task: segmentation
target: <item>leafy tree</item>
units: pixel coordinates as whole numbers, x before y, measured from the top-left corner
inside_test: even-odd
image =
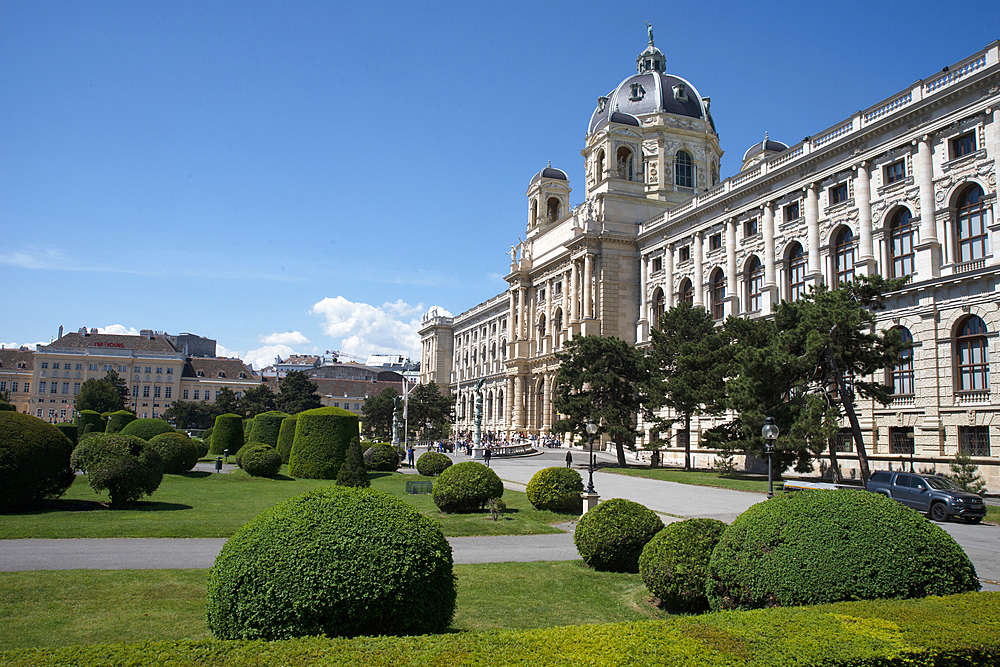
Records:
[[[554,424],[553,430],[578,434],[582,438],[586,437],[585,427],[589,419],[593,419],[599,426],[598,434],[607,434],[615,444],[619,467],[626,467],[624,447],[635,448],[635,417],[642,403],[639,387],[645,383],[648,373],[640,351],[619,338],[592,335],[576,337],[566,343],[565,351],[555,355],[560,365],[553,393],[553,404],[556,411],[565,416]]]
[[[378,394],[368,397],[362,407],[363,423],[365,429],[369,436],[378,439],[387,439],[391,437],[394,408],[394,400],[399,394],[395,388],[389,387]]]
[[[130,398],[128,386],[126,380],[120,376],[118,374],[114,369],[109,369],[102,380],[112,385],[116,390],[121,398],[122,406],[127,406],[129,402]]]
[[[247,417],[254,417],[259,414],[271,411],[276,410],[276,398],[274,393],[268,385],[261,384],[249,388],[243,392],[243,396],[239,400],[237,414],[241,414]]]
[[[194,428],[211,428],[214,424],[215,418],[219,413],[210,405],[202,401],[197,402],[179,401],[172,402],[162,415],[162,418],[172,424],[177,428],[185,429]]]
[[[321,400],[316,392],[317,386],[303,371],[290,371],[281,381],[279,386],[280,391],[276,398],[276,409],[292,415],[307,410],[321,407]]]
[[[453,419],[454,402],[434,381],[427,384],[421,384],[416,386],[411,393],[408,402],[408,417],[411,430],[416,431],[425,427],[428,420],[439,430],[442,423],[450,423]]]
[[[241,414],[239,410],[239,400],[231,389],[227,387],[223,387],[217,394],[213,407],[216,414]]]
[[[123,409],[124,403],[121,395],[115,385],[104,379],[91,378],[83,383],[75,400],[75,408],[78,413],[84,410],[92,410],[99,413],[112,412]]]
[[[656,427],[667,428],[675,420],[656,417],[654,411],[664,407],[670,407],[684,424],[684,429],[690,434],[691,417],[700,414],[718,414],[724,410],[726,358],[724,340],[707,310],[682,301],[661,316],[659,327],[651,330],[651,342],[646,359],[651,373],[643,387],[648,399],[643,409]],[[690,470],[690,436],[685,443],[685,470]]]

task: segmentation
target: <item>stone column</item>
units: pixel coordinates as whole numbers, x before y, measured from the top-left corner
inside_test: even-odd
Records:
[[[914,161],[915,181],[919,188],[920,217],[919,234],[919,241],[914,247],[916,256],[914,281],[940,276],[940,244],[937,237],[935,214],[936,205],[934,197],[932,155],[929,135],[925,135],[916,142],[918,151]]]
[[[531,287],[527,289],[529,294],[528,301],[527,330],[527,336],[529,343],[534,340],[536,351],[538,346],[538,332],[536,327],[537,287]]]
[[[579,285],[579,272],[577,264],[575,260],[571,260],[571,315],[570,319],[571,323],[575,323],[579,322],[579,306],[580,302]]]
[[[543,412],[541,420],[543,430],[551,431],[552,423],[552,410],[551,403],[552,389],[551,385],[552,377],[551,373],[543,375],[543,393],[542,408]]]
[[[545,328],[546,326],[544,340],[550,342],[544,345],[544,352],[551,352],[554,346],[555,336],[552,319],[554,295],[553,290],[554,282],[551,276],[546,282]]]
[[[774,206],[773,202],[766,202],[763,208],[762,223],[762,232],[764,243],[764,283],[765,287],[772,287],[776,285],[775,245],[774,214]]]
[[[512,421],[514,430],[522,430],[524,427],[524,379],[522,375],[513,376],[514,389],[512,407]]]
[[[514,390],[516,378],[514,377],[508,376],[507,381],[507,389],[505,393],[504,411],[505,415],[504,418],[506,430],[510,431],[515,429],[513,417],[514,395]]]
[[[726,223],[726,235],[725,239],[726,247],[727,296],[726,301],[727,315],[737,315],[741,312],[740,303],[740,293],[737,272],[736,247],[736,222],[734,218],[730,218]]]
[[[870,275],[876,271],[875,255],[873,250],[872,227],[872,216],[870,200],[870,177],[866,163],[862,162],[857,168],[857,173],[855,181],[855,200],[859,213],[859,257],[855,269],[858,274]]]
[[[509,291],[509,302],[508,331],[508,335],[507,337],[508,343],[512,343],[516,338],[515,325],[514,327],[516,312],[516,296],[514,288],[512,286]]]
[[[703,259],[703,233],[699,231],[694,236],[693,244],[694,266],[693,287],[694,291],[693,298],[693,306],[704,306],[704,292]]]
[[[519,288],[518,311],[518,340],[523,340],[527,337],[525,334],[527,313],[526,300],[527,290],[525,286],[521,285]]]
[[[649,282],[649,256],[643,255],[640,259],[640,281],[639,285],[640,299],[639,317],[637,323],[636,341],[641,343],[646,341],[648,337],[648,324],[650,316],[647,290]]]
[[[593,277],[593,258],[592,254],[588,253],[584,256],[583,314],[583,318],[586,320],[592,319],[593,315],[592,287]]]
[[[818,285],[822,280],[822,275],[820,263],[819,232],[819,214],[817,184],[811,184],[806,188],[805,215],[807,228],[808,262],[807,268],[809,275],[809,279],[813,285]]]
[[[664,258],[664,283],[663,285],[665,310],[672,308],[674,304],[674,246],[671,244],[666,248]]]

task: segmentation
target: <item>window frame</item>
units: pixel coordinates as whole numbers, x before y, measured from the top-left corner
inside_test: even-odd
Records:
[[[962,134],[949,140],[949,155],[951,160],[955,160],[977,152],[976,130],[973,130]]]
[[[912,335],[908,328],[903,326],[897,326],[892,329],[900,331],[900,337],[903,342],[907,342],[911,344],[909,348],[900,352],[899,359],[896,365],[886,369],[886,385],[892,387],[892,396],[915,396],[915,376],[913,358]]]
[[[976,315],[970,315],[962,320],[956,332],[954,343],[954,357],[956,373],[956,393],[990,392],[988,328],[983,320]]]
[[[907,175],[906,170],[905,159],[900,159],[883,166],[883,181],[885,185],[893,184],[905,180]]]
[[[694,164],[692,156],[686,150],[678,150],[675,155],[674,164],[674,170],[675,184],[679,187],[690,188],[694,188]]]
[[[829,206],[834,206],[848,201],[849,197],[849,190],[847,182],[845,181],[832,185],[828,189],[828,194]]]
[[[792,250],[788,250],[788,275],[787,273],[788,297],[789,301],[797,300],[806,294],[807,284],[808,257],[801,243],[795,242],[794,245],[798,247],[798,254],[793,254]],[[800,277],[802,280],[795,280]]]
[[[724,272],[720,270],[716,270],[713,274],[711,279],[712,311],[713,320],[719,321],[723,320],[725,316],[726,278]]]
[[[989,252],[988,225],[988,209],[984,202],[985,194],[981,186],[975,183],[969,185],[960,192],[956,200],[955,217],[956,260],[959,265],[984,259]],[[975,201],[969,202],[974,192],[977,196]]]
[[[754,255],[747,263],[746,267],[747,307],[746,312],[760,312],[762,309],[764,277],[764,267],[758,256]]]
[[[838,286],[842,283],[851,283],[855,277],[856,253],[853,230],[845,226],[836,235],[833,247],[834,262],[833,266],[835,273],[834,285]]]
[[[903,207],[894,213],[890,221],[888,238],[889,262],[890,274],[892,278],[899,278],[914,274],[915,269],[915,256],[913,239],[914,233],[912,222],[912,216],[908,208]]]

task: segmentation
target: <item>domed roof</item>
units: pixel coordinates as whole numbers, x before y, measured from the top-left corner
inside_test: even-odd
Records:
[[[708,108],[708,102],[688,80],[665,72],[666,61],[661,51],[653,45],[652,27],[647,25],[649,33],[649,44],[637,59],[637,73],[625,79],[610,94],[598,98],[598,103],[590,121],[588,135],[613,120],[610,115],[618,112],[636,117],[657,113],[667,113],[712,121]]]
[[[563,171],[559,169],[551,167],[551,161],[549,161],[548,166],[533,176],[529,184],[532,184],[543,178],[547,178],[552,179],[568,181],[569,180],[567,174]]]
[[[751,156],[761,153],[780,153],[790,148],[782,142],[770,140],[766,131],[764,141],[752,145],[745,153],[743,159],[744,163]]]

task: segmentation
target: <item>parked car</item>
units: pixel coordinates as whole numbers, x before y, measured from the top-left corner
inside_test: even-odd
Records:
[[[986,506],[982,497],[964,490],[949,478],[939,475],[908,473],[897,471],[876,471],[870,476],[867,486],[868,491],[882,494],[918,511],[928,514],[934,521],[943,522],[952,517],[960,517],[971,523],[979,523],[986,516]]]

